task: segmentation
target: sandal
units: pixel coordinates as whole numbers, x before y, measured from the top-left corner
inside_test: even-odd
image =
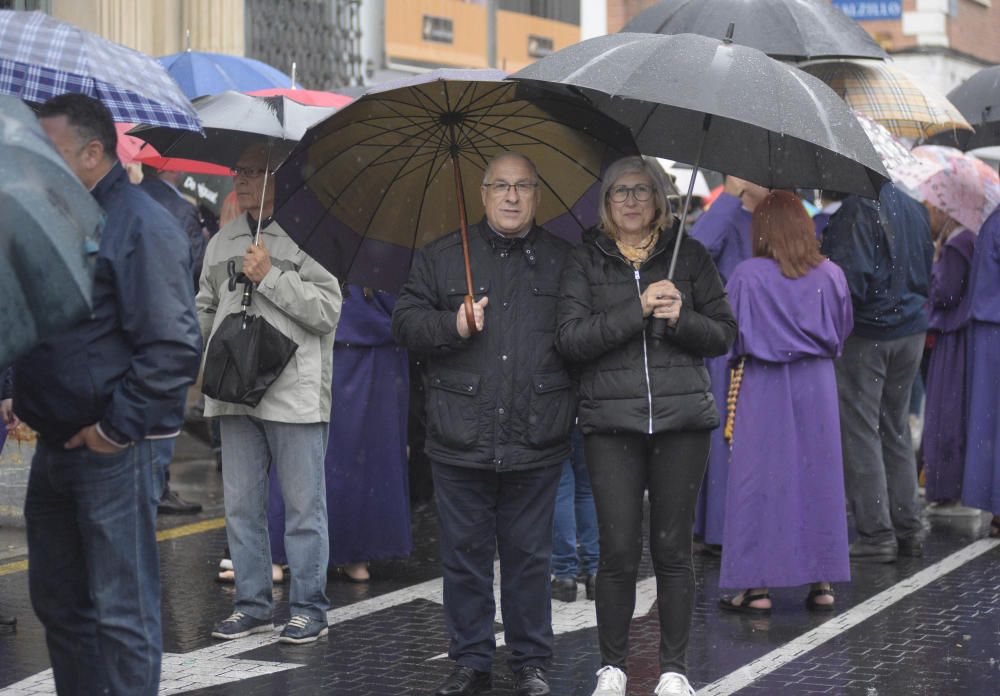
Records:
[[[757,616],[766,616],[770,615],[772,611],[772,607],[758,607],[750,606],[754,601],[770,599],[769,592],[752,593],[749,589],[739,594],[731,596],[727,596],[719,598],[719,605],[722,610],[731,612]],[[742,600],[738,605],[734,601],[742,596]]]
[[[283,584],[287,579],[287,575],[283,566],[276,564],[272,564],[272,584]],[[222,584],[235,584],[235,570],[228,569],[219,571],[216,577],[216,582]]]
[[[828,596],[836,598],[832,588],[819,588],[810,590],[805,601],[806,608],[810,611],[821,612],[832,612],[835,608],[835,602],[825,603],[816,602],[816,598],[820,596]]]

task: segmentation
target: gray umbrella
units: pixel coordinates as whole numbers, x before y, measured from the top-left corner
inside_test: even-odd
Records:
[[[17,98],[0,95],[0,211],[0,327],[0,366],[7,364],[38,342],[52,336],[88,315],[90,308],[93,266],[104,216],[96,202],[66,165],[39,126],[32,111]]]
[[[667,34],[693,33],[714,38],[722,38],[729,23],[736,23],[734,42],[755,48],[772,57],[784,60],[803,60],[829,58],[888,58],[887,54],[860,25],[827,0],[664,0],[637,15],[622,31]]]
[[[947,97],[976,130],[965,146],[965,150],[1000,145],[1000,64],[978,71],[959,86],[948,93]]]

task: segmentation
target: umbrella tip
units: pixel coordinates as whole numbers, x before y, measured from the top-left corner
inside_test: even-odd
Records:
[[[726,36],[723,42],[727,45],[733,43],[733,37],[735,26],[735,22],[730,22],[727,29]]]

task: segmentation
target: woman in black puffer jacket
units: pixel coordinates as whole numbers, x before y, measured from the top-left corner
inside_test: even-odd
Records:
[[[601,199],[601,223],[570,256],[561,278],[556,348],[580,369],[579,424],[585,436],[585,454],[597,510],[600,535],[600,561],[595,595],[602,662],[595,696],[624,694],[629,625],[634,608],[637,573],[641,555],[643,495],[648,488],[650,504],[650,548],[656,575],[661,638],[658,695],[694,693],[687,682],[685,658],[695,586],[690,553],[694,511],[707,460],[710,431],[720,424],[703,358],[726,354],[735,337],[736,324],[718,273],[706,250],[697,241],[683,238],[673,282],[666,280],[676,233],[666,196],[663,171],[636,156],[612,163],[605,176]],[[666,333],[659,340],[652,336],[654,320],[666,321]]]

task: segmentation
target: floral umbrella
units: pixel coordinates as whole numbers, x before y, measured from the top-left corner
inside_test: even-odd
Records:
[[[921,198],[976,234],[986,219],[1000,203],[1000,178],[997,173],[982,161],[953,148],[941,146],[926,145],[916,147],[912,152],[918,158],[937,165],[937,172],[928,177],[924,167],[912,170],[904,167],[897,170],[904,184]]]

